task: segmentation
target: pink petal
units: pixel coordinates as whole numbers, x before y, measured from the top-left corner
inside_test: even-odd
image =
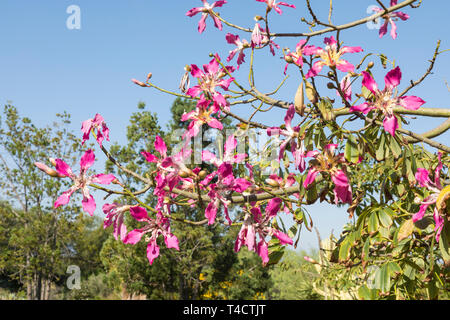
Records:
[[[430,204],[426,203],[420,206],[420,208],[419,212],[418,212],[412,216],[413,222],[419,221],[419,220],[423,219],[425,213],[429,205]]]
[[[318,172],[315,168],[311,168],[308,172],[306,179],[305,179],[303,184],[304,188],[307,188],[314,180],[315,182],[316,175],[317,177]]]
[[[385,84],[387,88],[392,89],[398,86],[400,83],[402,75],[400,68],[398,66],[394,69],[393,69],[386,74],[385,79]]]
[[[288,109],[285,116],[284,121],[287,129],[292,129],[291,122],[294,117],[295,113],[295,106],[292,104],[291,104]]]
[[[335,185],[343,187],[348,187],[349,184],[348,179],[346,175],[342,170],[338,170],[335,174],[332,175],[332,181],[333,181]]]
[[[217,212],[217,207],[215,203],[215,201],[211,201],[208,205],[205,211],[205,216],[208,220],[208,225],[214,224],[216,216]]]
[[[70,167],[67,163],[60,159],[55,159],[56,164],[55,167],[56,171],[60,174],[69,177],[74,174],[72,172],[72,171]]]
[[[212,117],[208,123],[209,126],[213,128],[215,128],[221,130],[223,129],[223,126],[221,122],[216,119],[213,118]]]
[[[343,46],[340,51],[340,53],[344,54],[345,53],[355,53],[362,52],[363,50],[362,48],[358,46],[356,47]]]
[[[429,175],[429,171],[423,168],[418,168],[416,173],[415,176],[416,181],[418,182],[421,187],[427,187],[430,183]]]
[[[236,186],[234,187],[233,188],[234,191],[241,193],[245,191],[247,189],[253,184],[247,180],[243,178],[237,178],[235,181]]]
[[[165,157],[167,152],[167,148],[165,143],[163,139],[159,136],[156,136],[154,144],[155,150],[158,151],[161,155]]]
[[[206,19],[208,16],[208,14],[204,13],[203,12],[200,21],[199,19],[198,28],[198,32],[201,33],[206,29]]]
[[[159,159],[155,156],[149,153],[150,152],[143,151],[142,153],[141,151],[141,156],[142,154],[145,158],[147,162],[151,162],[155,163],[158,162]]]
[[[282,245],[287,244],[292,245],[293,243],[293,241],[289,236],[282,232],[278,230],[276,230],[274,234],[279,240]]]
[[[378,91],[378,87],[372,76],[367,72],[366,71],[362,71],[363,78],[362,85],[368,89],[374,94]]]
[[[89,195],[89,197],[84,197],[82,201],[82,207],[84,211],[89,213],[92,217],[94,213],[96,208],[96,204],[94,199],[92,195]]]
[[[70,190],[65,192],[60,196],[58,197],[54,204],[54,208],[57,208],[62,205],[66,205],[70,200],[70,197],[73,192]]]
[[[143,208],[139,206],[135,206],[130,208],[130,214],[135,220],[140,221],[144,221],[148,219],[148,213],[145,208]]]
[[[324,65],[324,62],[322,61],[316,61],[313,65],[312,67],[305,76],[306,79],[316,76],[322,69]]]
[[[386,116],[383,121],[383,125],[385,130],[393,136],[395,136],[395,132],[398,127],[398,121],[396,117],[397,116],[391,115],[393,116]]]
[[[144,234],[143,230],[141,229],[134,229],[127,234],[123,240],[123,243],[127,244],[131,244],[133,245],[139,242]]]
[[[336,65],[337,69],[343,72],[353,72],[354,70],[354,65],[343,59],[340,59],[337,63]]]
[[[164,236],[165,243],[168,249],[169,248],[173,248],[177,250],[179,250],[179,242],[176,236],[172,234],[171,234]]]
[[[420,108],[425,102],[425,101],[420,98],[416,96],[404,96],[399,98],[400,100],[400,105],[405,108],[411,110],[416,110]]]
[[[266,214],[268,217],[272,217],[276,216],[281,207],[282,201],[280,198],[272,198],[268,203],[266,207]]]
[[[372,107],[370,107],[368,103],[362,103],[364,104],[353,106],[351,106],[349,110],[351,112],[363,112],[361,113],[367,114],[371,109],[372,111]]]
[[[387,29],[389,21],[387,20],[386,19],[384,23],[381,27],[379,31],[379,37],[381,38],[387,33]]]
[[[147,257],[149,261],[149,262],[151,266],[153,262],[159,255],[159,247],[157,244],[156,239],[153,239],[148,243],[147,248]]]
[[[80,167],[83,172],[87,170],[90,166],[91,167],[95,160],[95,156],[94,152],[90,149],[88,150],[87,150],[81,158],[80,161]]]
[[[95,183],[105,184],[109,184],[115,180],[116,180],[116,177],[114,175],[110,174],[96,174],[98,175],[94,175],[93,178],[92,182]]]
[[[267,243],[263,240],[261,240],[258,244],[257,248],[257,252],[258,254],[261,258],[263,262],[263,265],[265,265],[269,262],[268,251],[268,247]]]

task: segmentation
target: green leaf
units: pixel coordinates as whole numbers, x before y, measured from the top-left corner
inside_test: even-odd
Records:
[[[375,278],[374,280],[375,282],[374,287],[380,289],[381,291],[386,293],[390,291],[390,285],[391,287],[390,281],[390,277],[389,273],[388,264],[384,264],[381,268],[378,268],[375,274]]]
[[[385,135],[383,134],[381,134],[380,141],[379,145],[376,151],[376,159],[377,161],[381,161],[384,160],[385,156],[385,148],[386,150],[385,141]]]
[[[446,222],[441,232],[441,235],[439,241],[439,248],[442,255],[443,260],[446,262],[450,261],[450,228],[449,223]]]
[[[350,253],[351,245],[350,240],[349,242],[347,238],[343,240],[344,241],[340,244],[339,253],[339,261],[346,261],[348,258]]]
[[[360,160],[359,159],[358,142],[356,137],[353,135],[349,135],[345,148],[345,156],[346,160],[352,163],[356,163]]]
[[[402,149],[401,147],[395,138],[391,137],[390,142],[390,150],[391,150],[393,154],[396,159],[400,157],[402,153]]]
[[[377,215],[375,211],[370,215],[368,223],[368,230],[370,233],[378,231],[379,227],[379,223]]]
[[[390,216],[385,210],[382,209],[378,211],[378,214],[379,220],[382,225],[387,228],[391,226],[393,221],[392,220]]]
[[[404,221],[400,227],[397,236],[397,241],[399,242],[409,237],[412,233],[414,229],[414,224],[412,219],[410,219],[405,221]]]

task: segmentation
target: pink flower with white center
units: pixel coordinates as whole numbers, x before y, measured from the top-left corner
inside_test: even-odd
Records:
[[[89,139],[90,134],[92,130],[97,130],[96,137],[97,142],[99,143],[100,147],[102,147],[102,143],[105,138],[108,142],[109,140],[109,130],[105,122],[103,117],[99,114],[96,114],[94,118],[83,121],[81,129],[83,133],[83,138],[82,145],[83,145],[85,141]]]
[[[299,149],[297,143],[298,133],[300,129],[298,126],[292,128],[292,120],[295,114],[295,105],[290,105],[287,111],[286,115],[284,119],[285,123],[285,130],[278,127],[271,127],[266,130],[268,136],[281,135],[288,137],[280,144],[280,150],[278,159],[280,162],[283,158],[286,147],[290,142],[291,151],[294,156],[296,168],[299,168],[302,172],[305,168],[305,163],[304,159],[305,155],[305,147],[302,139]]]
[[[336,41],[332,35],[330,38],[325,37],[324,42],[326,45],[325,49],[319,47],[311,46],[308,49],[304,54],[309,55],[317,55],[321,60],[315,62],[305,77],[308,78],[316,76],[322,69],[325,65],[331,68],[336,68],[343,72],[354,72],[354,65],[343,59],[341,59],[341,56],[346,53],[355,53],[364,51],[361,47],[353,47],[343,46],[338,50],[338,45]]]
[[[395,40],[397,36],[397,31],[396,33],[397,28],[396,24],[393,22],[399,19],[405,21],[410,18],[408,14],[401,12],[392,12],[384,15],[381,17],[386,20],[385,21],[383,25],[380,29],[379,32],[379,36],[380,38],[384,36],[387,32],[388,26],[389,23],[391,26],[391,31],[390,33],[392,38]],[[372,11],[376,12],[380,12],[384,11],[384,9],[377,7],[373,7]],[[397,5],[398,0],[391,0],[390,5],[391,7]]]
[[[127,234],[127,228],[123,221],[125,212],[129,211],[131,207],[130,205],[120,205],[116,203],[110,204],[104,204],[102,208],[103,211],[106,215],[103,226],[104,226],[104,229],[112,225],[114,229],[113,234],[115,239],[118,240],[119,235],[122,241],[124,240]]]
[[[361,112],[365,114],[374,109],[381,111],[384,115],[383,125],[385,130],[394,136],[395,132],[398,127],[398,121],[393,109],[398,106],[411,110],[416,110],[425,103],[421,98],[414,96],[407,96],[397,97],[394,91],[401,81],[402,72],[398,66],[387,73],[385,77],[385,86],[384,90],[380,90],[370,73],[364,71],[362,72],[363,78],[362,85],[372,92],[372,94],[363,105],[351,106],[350,111],[355,112]]]
[[[286,7],[296,8],[295,5],[293,5],[283,2],[279,1],[278,3],[276,0],[257,0],[255,1],[261,2],[265,2],[267,5],[267,12],[271,11],[271,9],[274,9],[278,14],[282,14],[282,11],[279,5],[288,6]]]
[[[296,48],[295,52],[289,52],[289,53],[285,55],[284,59],[288,62],[285,67],[284,72],[285,75],[287,70],[289,63],[293,63],[298,66],[298,67],[303,68],[303,56],[305,55],[309,55],[313,54],[313,52],[309,50],[314,50],[315,46],[305,46],[306,40],[302,39],[303,40],[300,40],[296,46]]]
[[[130,214],[136,221],[147,223],[143,228],[133,230],[128,233],[123,241],[126,244],[131,244],[133,245],[139,242],[145,234],[151,234],[144,240],[148,242],[147,249],[147,256],[151,266],[153,262],[159,255],[159,247],[157,243],[157,238],[161,235],[163,236],[167,248],[173,248],[179,251],[179,242],[176,236],[171,233],[169,219],[165,217],[159,212],[157,214],[155,219],[150,218],[146,209],[138,206],[130,207]]]
[[[209,184],[210,189],[207,195],[211,198],[211,202],[208,205],[205,211],[205,216],[208,220],[208,224],[214,224],[220,204],[224,205],[224,211],[226,219],[231,226],[232,222],[228,213],[228,207],[231,203],[230,197],[233,191],[234,192],[242,193],[253,184],[244,178],[235,178],[232,171],[233,168],[231,164],[224,162],[219,166],[218,170],[208,175],[201,183],[205,187]],[[210,182],[216,175],[218,179],[216,183],[210,184]]]
[[[340,83],[340,88],[344,95],[344,99],[348,101],[352,99],[352,91],[350,78],[350,74],[348,74],[344,77],[343,77]],[[336,90],[337,95],[340,96],[339,92]]]
[[[255,23],[254,30],[253,28],[251,39],[251,46],[252,48],[259,47],[262,45],[263,39],[261,27],[259,23]]]
[[[335,152],[337,145],[335,144],[327,144],[322,153],[315,151],[311,151],[307,153],[307,157],[313,157],[314,159],[310,161],[310,168],[304,181],[303,185],[306,189],[313,181],[314,183],[316,177],[319,172],[325,172],[329,174],[335,186],[334,191],[336,205],[339,202],[351,204],[352,202],[352,190],[345,170],[345,166],[342,170],[339,166],[345,164],[345,158],[343,153],[337,154]]]
[[[188,89],[185,93],[192,97],[197,97],[203,93],[204,97],[201,96],[199,103],[209,105],[209,101],[213,101],[214,105],[213,107],[216,113],[221,107],[227,108],[228,104],[225,98],[221,93],[217,91],[217,87],[219,87],[226,91],[227,91],[230,85],[234,80],[234,78],[230,78],[224,79],[228,74],[234,71],[234,67],[230,66],[225,67],[226,69],[220,67],[219,61],[220,57],[216,54],[214,58],[207,65],[203,65],[203,71],[194,64],[191,65],[191,75],[198,79],[198,85]]]
[[[237,146],[237,141],[233,135],[228,137],[224,146],[224,152],[223,157],[219,159],[213,153],[208,150],[202,150],[202,160],[210,162],[218,168],[222,163],[226,163],[235,164],[240,163],[245,160],[247,154],[235,154],[235,150]]]
[[[268,245],[265,239],[268,236],[274,236],[278,238],[281,244],[288,244],[292,245],[293,241],[284,233],[272,227],[271,224],[272,219],[275,218],[281,207],[282,200],[278,198],[273,198],[268,203],[266,207],[264,216],[262,215],[261,210],[258,206],[252,208],[248,211],[244,209],[246,212],[242,226],[235,243],[235,252],[239,252],[243,244],[246,245],[249,251],[257,252],[263,261],[263,265],[265,265],[269,262],[268,249]],[[257,244],[256,235],[260,236]]]
[[[201,13],[201,18],[198,24],[198,29],[199,33],[202,33],[206,28],[206,20],[209,14],[212,18],[217,29],[222,30],[222,24],[219,18],[214,15],[213,13],[213,9],[217,7],[221,7],[227,2],[224,0],[217,1],[215,2],[211,5],[205,0],[201,0],[203,3],[203,7],[199,7],[193,8],[186,12],[186,16],[192,17],[198,14],[199,13]]]
[[[161,159],[146,151],[140,152],[145,158],[147,162],[156,163],[158,173],[156,179],[157,184],[155,188],[154,194],[158,194],[167,185],[171,191],[176,185],[180,181],[179,172],[187,169],[185,162],[189,156],[190,157],[192,150],[190,149],[183,148],[174,156],[167,156],[167,147],[162,137],[156,136],[154,144],[155,150],[161,154]]]
[[[183,139],[189,139],[194,137],[198,135],[203,124],[207,124],[209,127],[221,130],[224,128],[221,122],[210,115],[214,112],[213,108],[206,109],[205,107],[197,105],[195,109],[187,113],[184,113],[181,118],[181,121],[186,121],[190,120],[191,121],[188,126],[187,130],[182,136]]]
[[[237,65],[238,70],[241,64],[245,62],[245,58],[244,49],[250,48],[251,44],[246,40],[241,40],[239,36],[229,33],[226,35],[226,39],[229,44],[235,44],[237,47],[229,52],[229,56],[227,58],[227,62],[230,62],[234,57],[239,52],[237,60]]]
[[[92,216],[96,207],[95,201],[92,195],[90,195],[88,187],[91,183],[109,184],[115,180],[118,180],[111,174],[99,174],[91,176],[86,176],[86,172],[90,166],[91,167],[95,160],[95,153],[91,150],[87,150],[81,158],[80,163],[80,171],[79,175],[75,175],[69,165],[61,159],[56,159],[56,171],[60,174],[73,180],[74,184],[69,190],[64,192],[54,203],[54,207],[57,208],[62,205],[66,205],[69,201],[72,194],[76,191],[80,189],[83,196],[82,204],[83,210],[87,212]]]
[[[414,222],[422,220],[428,207],[433,204],[436,204],[440,196],[444,189],[440,181],[440,175],[443,165],[441,161],[442,154],[440,151],[438,154],[438,165],[434,172],[433,182],[429,177],[431,172],[423,168],[418,168],[415,177],[417,182],[421,187],[425,188],[432,193],[424,199],[421,203],[420,209],[412,218]],[[433,212],[433,217],[435,221],[436,242],[438,242],[440,237],[441,232],[444,224],[444,218],[440,214],[440,212],[437,206],[435,206]]]
[[[267,34],[271,32],[270,31],[265,29],[266,28],[260,28],[262,36],[261,44],[262,46],[266,46],[268,43],[271,52],[274,57],[275,55],[275,50],[274,48],[280,49],[280,46],[273,41],[276,38],[274,37],[269,38]]]

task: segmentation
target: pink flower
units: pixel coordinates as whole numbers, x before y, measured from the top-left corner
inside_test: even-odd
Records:
[[[347,101],[352,99],[352,90],[351,86],[350,75],[348,74],[344,77],[343,77],[340,83],[340,88],[344,95],[344,99],[347,100]],[[340,96],[339,92],[337,92],[337,95]]]
[[[213,153],[208,150],[202,150],[202,160],[210,162],[218,168],[223,163],[228,163],[233,164],[240,163],[245,160],[247,154],[234,154],[237,145],[237,141],[233,135],[228,137],[228,138],[224,146],[224,153],[222,159],[218,159]]]
[[[210,115],[215,111],[211,108],[208,109],[198,104],[195,109],[187,113],[184,113],[181,118],[181,121],[186,121],[191,120],[188,126],[187,131],[183,134],[182,138],[184,139],[188,138],[189,139],[194,137],[198,135],[203,124],[207,124],[210,127],[220,130],[224,129],[222,123]]]
[[[424,216],[428,207],[431,205],[436,203],[443,189],[443,187],[440,181],[440,175],[443,165],[441,161],[442,154],[440,151],[438,154],[438,164],[436,168],[433,176],[434,180],[429,179],[430,172],[423,168],[418,168],[418,169],[415,175],[416,180],[419,185],[420,186],[425,188],[431,192],[431,194],[423,199],[419,210],[412,218],[414,222],[421,220]],[[438,243],[440,236],[444,223],[444,219],[441,215],[436,205],[433,211],[433,216],[435,223],[436,240]]]
[[[259,23],[255,23],[254,30],[253,28],[251,39],[251,47],[253,48],[257,46],[258,47],[260,47],[262,45],[263,39],[261,27]]]
[[[278,14],[282,14],[282,11],[279,7],[279,5],[288,6],[286,7],[296,8],[295,5],[293,5],[283,2],[279,1],[278,3],[276,0],[257,0],[255,1],[261,2],[265,2],[267,5],[267,9],[268,13],[271,9],[274,9]]]
[[[331,68],[336,68],[343,72],[354,72],[354,66],[347,61],[341,58],[342,55],[346,53],[355,53],[364,51],[361,47],[353,47],[343,46],[338,50],[337,42],[332,35],[330,38],[325,37],[324,42],[326,45],[325,50],[319,47],[311,46],[308,49],[304,54],[309,55],[317,55],[321,60],[315,62],[305,77],[308,78],[316,76],[322,69],[326,65]]]
[[[385,21],[383,25],[380,29],[379,32],[379,36],[380,38],[384,36],[387,32],[388,26],[389,23],[391,26],[391,30],[390,34],[393,39],[396,39],[397,35],[397,31],[396,33],[397,28],[395,23],[393,22],[399,19],[405,21],[409,19],[409,15],[405,13],[401,12],[392,12],[382,16],[382,18],[386,20]],[[380,12],[384,11],[384,9],[377,7],[375,7],[371,10],[375,12]],[[397,5],[398,0],[391,0],[390,5],[391,7]]]
[[[97,129],[96,138],[97,142],[99,143],[100,147],[102,147],[102,143],[105,138],[108,142],[109,140],[109,130],[105,123],[104,119],[100,114],[96,114],[94,118],[83,121],[81,129],[83,133],[83,138],[82,145],[87,139],[88,141],[91,131]]]
[[[256,251],[261,258],[264,265],[269,262],[268,251],[268,245],[265,239],[268,236],[275,236],[279,240],[281,244],[288,244],[292,245],[293,241],[284,233],[272,227],[271,224],[272,219],[275,218],[281,207],[282,200],[278,198],[273,198],[268,203],[266,207],[264,216],[263,216],[259,207],[258,206],[251,208],[249,212],[247,209],[241,229],[235,242],[235,252],[239,252],[242,245],[246,245],[249,251]],[[257,244],[256,236],[259,235],[259,241]]]
[[[291,151],[294,155],[295,163],[296,168],[299,168],[302,172],[305,168],[305,147],[302,139],[300,143],[300,147],[298,148],[297,140],[298,138],[298,133],[300,129],[298,126],[292,128],[292,121],[294,117],[295,113],[295,105],[290,105],[287,111],[286,115],[284,119],[285,123],[285,130],[278,127],[271,127],[266,130],[268,135],[269,136],[278,135],[282,135],[288,138],[280,144],[280,150],[278,159],[280,162],[283,157],[286,147],[290,142]]]
[[[220,204],[222,204],[224,208],[225,218],[231,226],[232,222],[228,213],[228,207],[231,203],[230,197],[233,191],[234,192],[242,193],[253,184],[244,178],[235,178],[232,171],[233,168],[231,164],[224,162],[218,168],[218,170],[208,175],[201,183],[204,187],[209,186],[210,190],[208,195],[211,199],[205,211],[205,216],[208,220],[208,224],[214,224]],[[217,176],[217,182],[213,183],[210,183],[212,179]]]
[[[234,57],[239,52],[238,56],[237,61],[237,65],[238,70],[241,64],[245,62],[244,57],[245,59],[244,49],[252,47],[251,46],[246,39],[241,41],[241,40],[238,35],[234,35],[230,33],[226,34],[226,39],[229,44],[235,44],[237,47],[229,52],[229,56],[227,58],[227,62],[230,62]]]
[[[220,63],[216,60],[220,60],[220,57],[216,54],[214,58],[207,65],[203,65],[203,71],[194,64],[191,65],[191,75],[198,79],[199,84],[187,90],[186,94],[192,97],[196,97],[204,93],[199,102],[201,104],[208,105],[209,101],[213,101],[214,112],[216,112],[222,107],[227,107],[228,104],[225,98],[221,93],[217,91],[217,86],[227,91],[230,85],[234,80],[234,78],[223,79],[229,74],[234,71],[234,68],[230,66],[226,67],[226,71],[224,68],[220,68]]]
[[[93,196],[89,194],[88,186],[93,183],[108,184],[117,179],[111,174],[99,174],[92,176],[87,176],[86,173],[87,169],[92,166],[95,160],[95,153],[91,150],[87,150],[80,160],[80,172],[78,176],[74,174],[69,165],[60,159],[56,159],[56,171],[61,175],[72,179],[74,183],[72,187],[67,191],[66,191],[55,201],[54,205],[55,209],[62,205],[66,205],[69,201],[72,194],[76,191],[80,189],[83,195],[82,206],[84,211],[88,212],[92,216],[95,210],[96,206]]]
[[[396,67],[387,73],[385,77],[385,86],[384,90],[379,90],[377,85],[372,76],[368,72],[364,71],[362,72],[363,78],[362,85],[372,92],[372,94],[363,105],[351,106],[350,111],[355,112],[361,112],[365,114],[374,109],[381,111],[384,115],[383,125],[385,130],[394,136],[395,132],[398,127],[398,122],[393,110],[394,107],[400,106],[410,110],[416,110],[425,103],[421,98],[414,96],[408,96],[396,97],[394,94],[394,90],[400,83],[402,74],[400,68]]]
[[[334,144],[327,144],[322,153],[315,151],[308,152],[307,156],[316,158],[310,162],[310,168],[305,179],[303,185],[306,189],[310,184],[314,182],[316,177],[319,172],[325,172],[329,174],[335,186],[334,191],[335,199],[335,203],[338,204],[338,202],[352,204],[352,190],[345,171],[345,166],[343,171],[339,166],[345,164],[345,158],[343,154],[336,154],[335,151],[338,145]]]
[[[290,52],[283,58],[287,61],[291,60],[292,58],[293,63],[301,68],[303,67],[303,55],[309,55],[313,54],[311,50],[314,50],[315,46],[305,46],[306,40],[302,39],[303,40],[300,40],[296,46],[296,48],[295,52]],[[289,64],[289,62],[285,65],[284,73],[285,75]]]
[[[151,235],[145,240],[148,242],[147,249],[147,256],[151,266],[153,262],[159,255],[159,247],[157,243],[157,238],[161,235],[163,236],[167,248],[173,248],[179,251],[179,243],[177,237],[171,233],[169,219],[163,216],[162,213],[158,212],[155,219],[150,218],[146,209],[138,206],[130,207],[130,214],[136,221],[147,223],[144,227],[139,229],[135,229],[129,232],[123,240],[124,243],[133,245],[139,242],[146,233]]]
[[[104,204],[102,209],[106,216],[104,222],[104,230],[111,225],[113,225],[114,229],[113,235],[116,240],[118,240],[119,235],[122,241],[125,239],[127,233],[127,229],[124,223],[124,213],[128,211],[132,207],[128,205],[120,205],[116,203],[110,204]]]
[[[170,191],[176,186],[180,179],[179,172],[187,169],[185,162],[192,152],[191,149],[182,148],[175,156],[167,156],[167,147],[162,137],[156,136],[154,144],[155,150],[160,153],[161,157],[159,158],[152,154],[146,151],[140,152],[145,158],[147,162],[156,163],[157,168],[156,185],[154,192],[155,196],[164,190],[162,189],[168,185]]]
[[[212,10],[216,7],[221,7],[227,2],[224,0],[217,1],[215,2],[211,5],[205,0],[200,0],[202,1],[204,6],[202,7],[198,7],[190,9],[186,14],[186,16],[192,17],[199,13],[201,13],[201,18],[198,24],[198,29],[199,33],[201,33],[205,30],[206,26],[206,19],[210,14],[213,19],[216,28],[217,28],[222,31],[222,24],[219,18],[214,15]]]

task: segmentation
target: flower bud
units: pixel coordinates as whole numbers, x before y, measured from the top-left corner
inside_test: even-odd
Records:
[[[285,61],[288,63],[294,63],[294,62],[293,58],[289,55],[285,55],[287,56],[284,56]]]
[[[184,169],[179,172],[179,176],[183,178],[187,178],[193,174],[192,170],[191,170],[187,168],[185,169]]]
[[[201,170],[198,174],[199,179],[203,180],[206,176],[207,174],[208,173],[204,170]]]
[[[335,87],[333,83],[332,82],[328,82],[327,84],[327,88],[330,89],[334,89]]]
[[[36,162],[34,163],[36,167],[50,176],[58,178],[62,178],[66,176],[60,174],[55,170],[50,168],[46,165],[42,163]]]
[[[370,69],[374,66],[374,62],[372,61],[370,61],[367,66],[368,69]]]
[[[144,83],[138,80],[134,79],[131,80],[131,81],[138,85],[142,87],[146,87],[148,86]]]
[[[258,15],[257,14],[254,18],[255,21],[259,21],[264,19],[262,16]]]
[[[268,184],[273,187],[279,187],[280,185],[277,181],[269,178],[270,179],[267,179],[264,181]]]

